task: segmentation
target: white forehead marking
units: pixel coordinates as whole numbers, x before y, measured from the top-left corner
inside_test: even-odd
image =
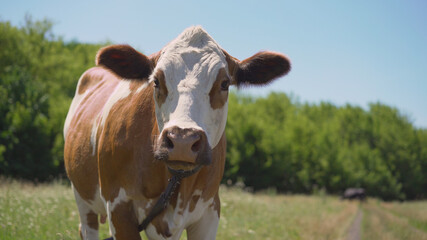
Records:
[[[202,83],[196,77],[205,74],[216,74],[217,70],[225,65],[225,56],[220,47],[206,31],[198,25],[187,29],[175,39],[168,44],[163,50],[157,64],[156,68],[162,69],[167,74],[173,76],[174,86],[177,86],[185,77],[185,81],[180,84],[187,86],[193,83]],[[187,76],[189,75],[193,77],[193,78]]]
[[[166,85],[168,92],[167,98],[161,107],[156,104],[156,115],[160,131],[167,127],[176,126],[183,128],[194,128],[204,130],[208,138],[209,143],[213,148],[219,141],[225,126],[227,111],[227,103],[223,108],[214,110],[211,106],[209,94],[219,70],[223,68],[227,71],[225,55],[220,47],[207,32],[200,27],[197,26],[188,28],[180,35],[163,49],[155,70],[154,70],[150,80],[153,81],[158,68],[164,72]]]

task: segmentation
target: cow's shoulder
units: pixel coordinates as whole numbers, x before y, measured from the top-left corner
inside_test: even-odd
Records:
[[[102,81],[108,79],[117,79],[117,76],[107,69],[106,68],[97,66],[98,67],[93,67],[84,72],[81,77],[78,83],[76,91],[76,95],[81,95],[98,84]]]

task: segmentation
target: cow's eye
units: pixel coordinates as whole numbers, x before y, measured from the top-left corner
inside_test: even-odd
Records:
[[[221,90],[226,91],[229,89],[230,81],[229,79],[225,80],[221,83]]]
[[[159,81],[156,77],[153,82],[154,82],[154,87],[158,88],[159,86]]]

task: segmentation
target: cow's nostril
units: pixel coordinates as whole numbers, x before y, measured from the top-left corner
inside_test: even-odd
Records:
[[[201,130],[190,128],[171,127],[164,130],[159,141],[161,141],[160,148],[162,150],[166,153],[167,157],[168,158],[164,158],[169,162],[177,161],[178,162],[185,162],[193,164],[200,163],[206,164],[211,161],[205,157],[204,154],[209,154],[210,149],[207,145],[207,138],[204,132]]]
[[[199,152],[199,151],[201,147],[201,139],[199,139],[194,143],[193,144],[191,148],[192,151],[195,152]]]
[[[169,137],[168,135],[165,139],[165,146],[169,149],[173,149],[174,147],[174,145],[172,141]]]

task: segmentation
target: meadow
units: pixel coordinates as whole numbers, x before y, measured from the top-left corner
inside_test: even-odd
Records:
[[[348,239],[348,233],[357,213],[361,211],[363,216],[360,235],[362,239],[427,239],[427,202],[387,203],[372,198],[361,205],[356,201],[341,201],[338,197],[319,194],[314,196],[298,195],[283,195],[277,194],[273,191],[256,194],[249,193],[237,188],[221,187],[220,191],[222,203],[220,226],[218,230],[217,239]],[[40,184],[36,186],[30,183],[25,183],[3,179],[0,184],[0,239],[6,240],[13,239],[79,239],[78,228],[78,214],[71,188],[63,183]],[[108,224],[100,226],[100,238],[108,237]],[[185,239],[185,233],[181,239]]]
[[[399,203],[397,202],[387,203],[375,200],[375,201],[370,200],[363,207],[364,218],[362,224],[363,233],[364,239],[392,240],[409,239],[427,239],[427,201],[422,202],[420,201],[415,202]]]

